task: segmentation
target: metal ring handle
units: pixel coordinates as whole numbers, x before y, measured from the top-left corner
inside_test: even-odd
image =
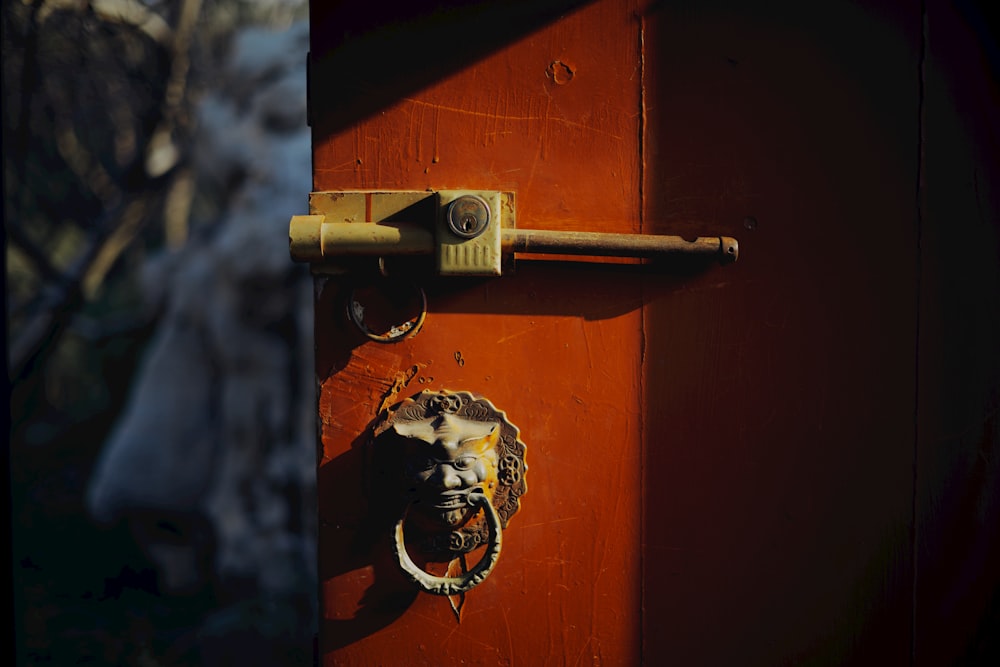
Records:
[[[483,493],[469,493],[468,502],[470,506],[479,506],[483,508],[489,531],[489,539],[485,554],[473,569],[458,577],[443,577],[432,575],[419,568],[411,559],[405,548],[403,525],[409,510],[409,505],[395,525],[393,548],[399,566],[409,580],[425,592],[436,595],[457,595],[469,591],[487,578],[498,561],[502,544],[502,535],[499,517],[491,502]]]
[[[355,292],[353,288],[348,296],[347,305],[348,317],[367,338],[377,343],[392,343],[401,341],[416,335],[422,327],[427,314],[427,299],[424,290],[416,286],[421,302],[420,311],[416,318],[391,327],[387,333],[379,334],[374,332],[364,323],[364,307],[355,298]]]

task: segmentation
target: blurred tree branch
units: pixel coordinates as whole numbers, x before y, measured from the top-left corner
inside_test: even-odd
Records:
[[[34,307],[34,312],[11,343],[10,354],[11,377],[17,381],[36,371],[47,353],[69,326],[75,313],[83,303],[86,292],[96,291],[97,287],[113,261],[134,238],[139,227],[149,213],[151,194],[144,193],[109,210],[93,235],[87,248],[82,251],[73,265],[58,276],[58,280],[51,282]],[[171,170],[156,179],[149,179],[148,187],[155,192],[159,182],[169,180],[173,174]],[[84,289],[89,283],[89,290]]]
[[[179,175],[187,174],[185,150],[192,130],[190,77],[194,36],[202,6],[201,0],[145,5],[133,0],[38,0],[3,4],[2,43],[4,58],[4,206],[7,247],[9,374],[12,384],[13,434],[19,433],[18,420],[37,419],[52,392],[44,388],[51,379],[53,358],[75,318],[91,309],[91,319],[107,316],[122,318],[121,307],[140,313],[135,276],[146,248],[163,246],[166,208],[187,212],[191,204],[174,200],[193,196],[192,188],[173,186]],[[107,282],[125,257],[131,258],[108,293]],[[64,373],[78,373],[78,363]]]

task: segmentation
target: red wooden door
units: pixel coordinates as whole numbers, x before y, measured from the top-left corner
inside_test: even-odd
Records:
[[[639,657],[642,380],[642,294],[639,274],[617,275],[605,266],[519,262],[515,274],[482,282],[453,278],[426,285],[429,314],[420,334],[392,346],[366,343],[343,322],[338,280],[323,283],[317,298],[323,461],[319,467],[322,595],[321,650],[328,664],[560,664],[577,660],[636,663]],[[363,94],[387,84],[398,98],[351,126],[328,128],[326,116],[313,109],[315,189],[409,190],[467,188],[515,191],[519,225],[557,229],[638,232],[641,224],[641,48],[636,7],[613,2],[591,5],[533,32],[522,25],[539,11],[549,21],[545,6],[461,6],[438,11],[402,8],[409,16],[401,23],[377,18],[378,27],[358,40],[377,55],[355,75]],[[486,581],[468,593],[459,625],[446,599],[416,592],[397,572],[385,530],[359,547],[372,512],[357,500],[366,497],[360,473],[365,432],[382,404],[401,400],[423,389],[468,391],[483,395],[508,414],[527,446],[527,492],[505,533],[501,561]],[[393,39],[407,39],[414,59],[430,59],[429,67],[457,70],[433,82],[414,84],[408,77],[382,84],[383,67],[408,66]],[[312,24],[336,30],[371,17],[333,10]],[[320,81],[339,80],[319,64],[311,80],[314,96]],[[480,42],[511,42],[487,54]]]
[[[742,257],[735,265],[695,271],[608,261],[518,260],[516,272],[492,279],[424,278],[428,316],[418,336],[387,345],[368,341],[344,315],[353,277],[324,275],[316,280],[317,377],[319,382],[320,648],[322,663],[369,665],[901,664],[914,662],[925,642],[914,631],[921,594],[915,571],[921,488],[916,487],[920,234],[921,15],[918,7],[865,8],[841,2],[791,3],[751,10],[731,2],[453,2],[374,5],[313,3],[310,117],[314,135],[314,191],[489,189],[516,192],[518,228],[739,237]],[[488,398],[516,424],[527,447],[527,493],[503,535],[503,553],[491,576],[467,594],[459,623],[446,599],[417,592],[398,570],[391,550],[391,522],[378,512],[380,488],[371,473],[371,430],[384,410],[425,389],[475,392]]]

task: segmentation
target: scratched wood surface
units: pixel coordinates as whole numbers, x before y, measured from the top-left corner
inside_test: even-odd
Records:
[[[639,661],[641,458],[640,425],[641,283],[611,280],[602,268],[519,263],[516,274],[487,282],[453,280],[427,285],[428,315],[422,332],[413,339],[389,346],[364,343],[343,324],[340,281],[320,282],[317,299],[322,457],[319,472],[322,609],[320,648],[325,665],[486,664],[492,665],[635,664]],[[314,113],[314,189],[441,189],[465,187],[516,191],[519,226],[617,232],[637,231],[640,217],[640,23],[630,3],[606,2],[586,6],[536,31],[513,30],[516,38],[426,86],[400,96],[351,126]],[[459,625],[446,599],[413,592],[392,563],[387,530],[372,536],[363,478],[364,434],[380,405],[429,389],[467,390],[486,396],[519,427],[527,447],[527,493],[504,535],[504,548],[494,573],[467,595]],[[437,31],[447,15],[413,17],[408,29]],[[405,53],[377,58],[376,77]],[[450,35],[460,53],[470,37],[465,33]],[[316,72],[338,63],[320,62]]]
[[[777,2],[756,10],[732,0],[555,2],[451,0],[440,4],[398,3],[376,10],[347,3],[313,3],[312,110],[315,189],[489,188],[516,191],[519,227],[734,236],[742,243],[739,263],[705,272],[644,272],[605,264],[523,262],[515,275],[491,281],[430,281],[426,328],[413,340],[385,347],[366,342],[343,318],[346,283],[319,278],[316,295],[321,460],[319,470],[322,664],[569,665],[985,664],[1000,579],[999,480],[1000,276],[997,235],[996,155],[989,151],[1000,108],[969,21],[945,2],[911,3]],[[375,531],[365,476],[365,432],[380,407],[426,388],[478,391],[506,411],[528,445],[528,492],[510,526],[497,570],[468,596],[460,625],[444,600],[412,592],[391,563],[386,532]]]

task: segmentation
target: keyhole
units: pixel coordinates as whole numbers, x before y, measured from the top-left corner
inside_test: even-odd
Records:
[[[447,215],[447,223],[452,232],[460,237],[467,239],[474,238],[482,233],[488,225],[490,220],[490,208],[482,198],[474,195],[463,195],[450,204]]]

